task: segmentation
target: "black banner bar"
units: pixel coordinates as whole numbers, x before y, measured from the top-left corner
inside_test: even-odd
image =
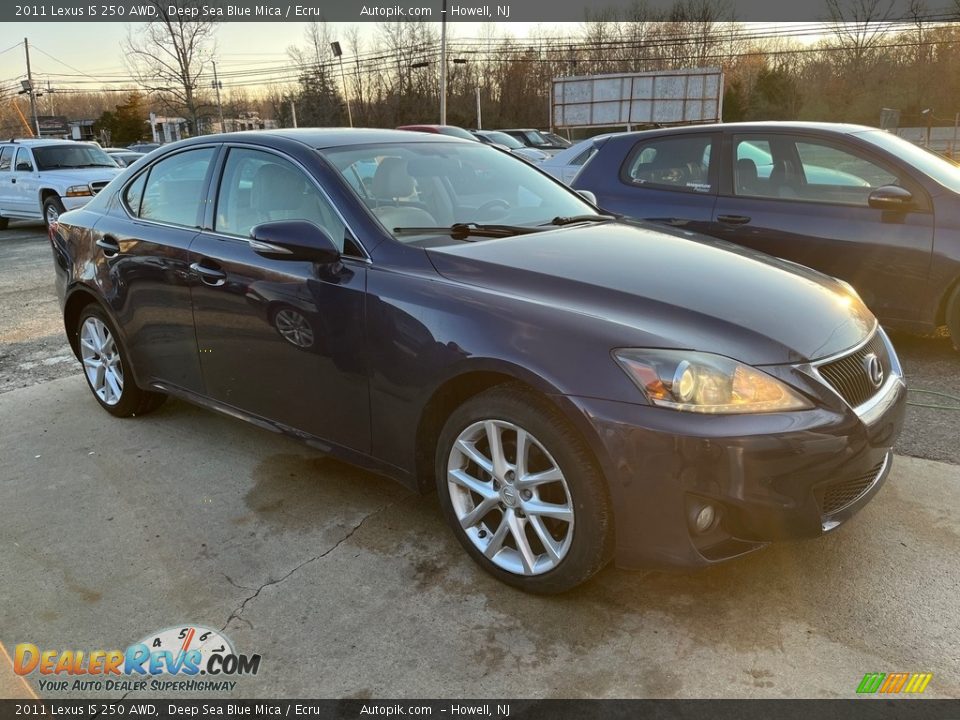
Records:
[[[443,0],[77,0],[42,0],[27,2],[5,0],[0,5],[0,22],[144,22],[158,17],[161,11],[192,20],[214,20],[222,22],[375,22],[414,21],[439,22],[443,17],[452,22],[580,22],[591,20],[639,19],[633,15],[639,5],[633,0],[602,0],[590,2],[583,0],[447,0],[447,10],[443,11]],[[777,22],[795,21],[812,22],[830,20],[828,0],[720,0],[704,5],[715,10],[714,20]],[[679,0],[646,0],[642,5],[647,20],[669,19],[669,13],[680,4]],[[890,0],[883,3],[883,15],[872,18],[888,21],[910,19],[910,0]],[[925,13],[935,18],[960,19],[959,6],[945,0],[927,2]],[[850,4],[840,0],[840,9]]]
[[[32,701],[0,700],[0,718],[184,718],[310,718],[322,720],[366,720],[386,718],[424,718],[458,720],[473,718],[484,720],[829,720],[960,720],[960,700],[884,699],[873,697],[844,700],[508,700],[498,699],[464,700],[195,700],[126,699],[122,700],[40,700]]]

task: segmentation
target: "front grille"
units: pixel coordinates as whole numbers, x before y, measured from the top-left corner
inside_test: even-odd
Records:
[[[822,515],[830,515],[836,513],[852,504],[862,497],[872,486],[884,468],[884,462],[881,462],[869,471],[858,477],[841,481],[824,486],[821,490],[819,499]]]
[[[97,182],[92,182],[89,186],[93,195],[97,194],[108,184],[107,181],[99,181]]]
[[[818,372],[841,397],[852,407],[857,407],[873,397],[879,390],[870,379],[865,360],[870,353],[876,355],[882,367],[884,380],[889,376],[891,369],[889,356],[880,331],[877,331],[868,343],[856,351],[842,358],[817,366]]]

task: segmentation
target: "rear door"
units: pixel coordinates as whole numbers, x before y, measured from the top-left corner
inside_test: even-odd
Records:
[[[17,148],[12,169],[12,189],[11,202],[16,210],[21,213],[40,216],[42,211],[39,196],[39,183],[33,158],[29,148],[22,146]]]
[[[263,148],[230,146],[222,166],[211,227],[198,236],[191,247],[191,266],[197,279],[192,293],[196,331],[207,395],[216,400],[291,428],[364,453],[370,450],[369,393],[364,341],[364,303],[368,263],[326,194],[306,170],[290,158]],[[248,240],[252,226],[278,220],[306,220],[324,228],[345,253],[340,262],[324,265],[303,261],[268,260],[254,252]]]
[[[923,188],[906,171],[844,139],[794,133],[731,133],[724,149],[726,171],[710,231],[715,236],[811,267],[850,282],[876,314],[887,320],[913,320],[918,318],[928,278],[934,227],[931,201]],[[900,185],[912,191],[917,205],[908,212],[894,212],[871,208],[867,202],[871,191],[883,185]]]
[[[16,187],[13,182],[13,162],[16,146],[8,144],[6,145],[0,145],[0,215],[4,212],[13,213],[16,201],[13,196]]]
[[[189,269],[189,246],[197,234],[207,204],[205,199],[219,145],[186,148],[167,156],[145,169],[127,183],[117,196],[123,212],[105,214],[96,225],[98,276],[104,294],[120,322],[141,383],[160,381],[194,393],[203,391],[192,312],[190,284],[195,279]]]

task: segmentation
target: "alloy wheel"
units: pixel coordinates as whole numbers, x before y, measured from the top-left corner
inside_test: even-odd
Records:
[[[86,376],[93,391],[105,405],[113,406],[120,402],[124,383],[122,363],[118,346],[108,327],[97,317],[88,317],[81,326],[80,337],[81,358]]]
[[[447,465],[447,486],[453,508],[462,530],[478,550],[498,567],[508,572],[525,576],[539,575],[556,568],[568,553],[574,534],[574,509],[567,481],[557,463],[543,445],[524,428],[506,421],[489,419],[473,423],[459,434],[450,452]]]
[[[48,226],[52,225],[58,222],[59,216],[60,213],[53,203],[47,203],[45,211],[46,221]]]

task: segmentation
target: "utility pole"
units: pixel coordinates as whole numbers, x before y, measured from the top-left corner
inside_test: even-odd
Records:
[[[53,90],[51,84],[51,82],[48,78],[47,83],[47,92],[49,103],[50,113],[51,117],[55,115],[54,101],[53,96]]]
[[[442,9],[441,53],[440,86],[440,125],[447,125],[447,35],[446,31],[447,15],[447,0],[443,0]]]
[[[340,67],[345,102],[348,114],[348,118],[350,127],[353,128],[352,112],[349,98],[342,57],[342,49],[338,41],[331,42],[331,49],[334,55],[338,58]]]
[[[36,103],[35,90],[33,84],[30,60],[28,39],[24,37],[24,44],[26,60],[27,78],[29,85],[29,94],[31,105],[31,111],[37,138],[40,138],[40,131]]]
[[[296,128],[298,127],[296,114],[295,103],[292,98],[290,101],[290,106],[292,115],[292,119],[293,127]]]
[[[216,91],[216,95],[220,125],[220,133],[226,132],[226,131],[221,100],[221,94],[220,92],[222,85],[218,78],[216,65],[216,61],[212,61],[214,77],[213,85]]]
[[[477,129],[480,130],[482,129],[481,107],[481,91],[479,85],[476,89],[476,101],[477,123]]]

